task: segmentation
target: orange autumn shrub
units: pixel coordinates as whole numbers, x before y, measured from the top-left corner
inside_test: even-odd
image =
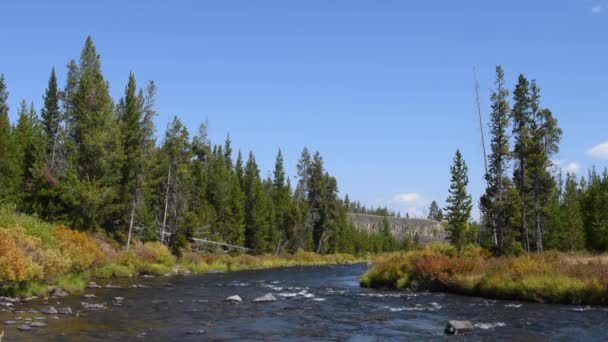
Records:
[[[176,260],[167,247],[159,242],[147,242],[143,244],[138,244],[134,246],[133,250],[136,257],[138,261],[145,263],[160,264],[168,266],[172,266]]]
[[[88,235],[68,228],[64,226],[59,226],[54,232],[55,237],[60,241],[60,249],[63,255],[67,256],[72,262],[72,270],[77,271],[84,271],[92,266],[101,264],[106,260],[106,256],[94,239]]]
[[[25,256],[18,247],[13,235],[8,229],[0,228],[0,282],[9,281],[19,281],[25,279],[26,271],[26,265]]]

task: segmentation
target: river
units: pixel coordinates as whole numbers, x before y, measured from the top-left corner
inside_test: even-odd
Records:
[[[367,270],[367,265],[351,265],[306,267],[248,271],[220,274],[113,280],[112,284],[121,288],[87,289],[86,294],[94,294],[96,298],[85,299],[79,295],[49,302],[56,308],[70,306],[76,315],[58,316],[27,312],[43,309],[45,302],[18,303],[7,312],[0,312],[0,330],[6,330],[3,342],[14,341],[215,341],[234,340],[293,341],[334,340],[343,341],[446,340],[452,339],[538,341],[549,340],[572,340],[583,341],[608,340],[608,308],[584,307],[490,300],[439,293],[415,293],[361,289],[358,284],[358,277]],[[443,331],[447,320],[470,320],[478,327],[474,332],[460,337],[446,336]],[[15,328],[28,320],[47,323],[46,327],[33,328],[29,331],[19,331]],[[252,299],[271,292],[279,301],[255,304]],[[97,304],[105,303],[106,309],[95,311],[83,309],[82,302]],[[225,302],[225,297],[238,294],[244,300],[240,303]],[[134,283],[145,286],[133,288]],[[12,320],[17,324],[4,324]]]

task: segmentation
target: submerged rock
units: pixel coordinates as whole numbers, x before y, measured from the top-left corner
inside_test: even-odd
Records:
[[[85,309],[90,310],[101,310],[106,309],[105,305],[103,304],[94,304],[83,302],[81,304]]]
[[[89,282],[88,286],[86,287],[92,289],[97,288],[101,288],[101,286],[94,282]]]
[[[464,321],[450,320],[447,324],[445,329],[445,333],[448,334],[457,334],[469,332],[474,330],[475,326],[469,321]]]
[[[5,321],[4,324],[7,325],[13,325],[17,323],[17,321],[7,320],[9,321]]]
[[[89,299],[96,298],[97,296],[93,294],[86,294],[83,296],[85,299]]]
[[[205,330],[201,329],[200,330],[188,331],[185,333],[188,335],[201,335],[206,333]]]
[[[257,302],[272,302],[277,301],[277,298],[273,295],[269,293],[263,296],[256,298],[252,301]]]
[[[19,325],[21,326],[17,326],[17,329],[21,331],[27,331],[31,330],[31,329],[30,325]]]
[[[46,327],[47,325],[46,323],[40,322],[34,322],[29,325],[32,327]]]
[[[242,302],[242,298],[238,295],[232,295],[234,296],[230,296],[225,299],[225,301],[234,302]]]
[[[42,313],[50,315],[54,315],[58,314],[58,312],[56,308],[52,306],[48,306],[39,311]]]
[[[72,311],[70,307],[65,307],[57,309],[58,314],[67,315],[72,315]]]
[[[58,288],[54,288],[51,292],[50,295],[54,297],[66,297],[70,295],[67,292],[61,288],[57,287]]]

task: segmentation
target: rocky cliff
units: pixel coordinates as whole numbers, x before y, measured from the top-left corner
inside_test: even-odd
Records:
[[[389,223],[394,236],[398,241],[402,241],[407,237],[414,239],[418,234],[419,243],[424,244],[435,241],[445,241],[447,235],[442,223],[424,219],[408,218],[388,217]],[[354,224],[357,229],[365,230],[369,232],[378,232],[382,226],[383,217],[374,215],[358,214],[349,213],[347,218]]]

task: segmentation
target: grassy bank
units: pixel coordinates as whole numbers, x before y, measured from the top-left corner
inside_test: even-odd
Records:
[[[113,241],[100,234],[88,234],[72,230],[66,227],[52,225],[30,216],[16,214],[10,209],[0,208],[0,295],[6,295],[23,297],[48,295],[50,285],[59,287],[71,293],[77,293],[83,291],[89,281],[102,278],[125,277],[140,275],[161,275],[179,273],[203,274],[212,271],[233,271],[282,267],[301,265],[322,265],[361,262],[367,259],[345,254],[319,255],[309,252],[300,252],[293,254],[251,256],[247,255],[206,255],[185,251],[179,259],[171,254],[167,247],[156,242],[140,243],[136,242],[128,252],[124,250]]]
[[[608,260],[600,256],[575,256],[554,252],[517,257],[494,257],[482,249],[474,247],[468,249],[459,258],[451,246],[442,245],[431,245],[408,252],[387,254],[380,258],[370,270],[361,277],[361,285],[365,287],[441,291],[499,299],[508,299],[569,304],[604,305],[608,304]]]

